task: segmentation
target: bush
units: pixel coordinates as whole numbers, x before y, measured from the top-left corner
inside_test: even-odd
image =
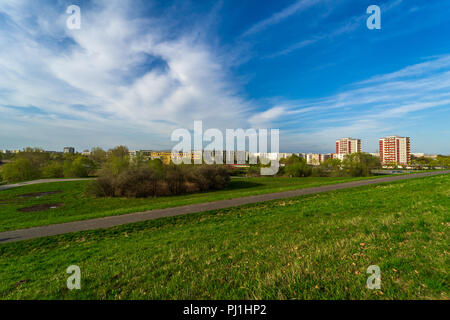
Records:
[[[247,175],[251,177],[261,176],[260,175],[260,166],[256,164],[251,164],[248,169],[247,171]]]
[[[183,165],[178,165],[172,164],[166,167],[165,178],[165,182],[166,182],[170,192],[173,195],[177,195],[182,194],[187,192],[186,176],[187,176],[185,168],[187,168]]]
[[[115,196],[115,192],[116,178],[115,176],[109,174],[103,173],[103,174],[93,181],[87,186],[86,193],[92,195],[99,197],[113,197]]]
[[[157,190],[157,186],[159,178],[157,172],[149,168],[143,167],[139,167],[137,168],[132,168],[120,174],[117,179],[115,192],[116,196],[135,197],[141,197],[156,196]]]
[[[328,176],[328,172],[321,166],[316,166],[312,168],[311,172],[311,176],[316,177],[326,177]]]
[[[224,189],[228,184],[230,180],[230,173],[228,169],[224,166],[212,165],[204,165],[200,166],[194,166],[190,172],[190,174],[188,177],[188,181],[194,184],[200,191],[217,190]]]
[[[16,182],[28,180],[38,179],[40,176],[40,172],[38,167],[34,166],[30,159],[24,158],[19,158],[15,160],[2,166],[2,175],[3,179],[9,182]]]
[[[98,178],[90,184],[87,190],[88,193],[99,197],[141,197],[177,195],[202,191],[217,190],[225,188],[228,184],[230,179],[230,174],[227,168],[222,166],[208,165],[195,166],[195,165],[172,165],[160,167],[158,163],[149,163],[149,166],[132,166],[118,174],[116,174],[107,167],[101,170]]]

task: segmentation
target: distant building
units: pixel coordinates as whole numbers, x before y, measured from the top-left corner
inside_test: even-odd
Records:
[[[292,153],[279,153],[279,159],[285,159],[289,158],[294,154]]]
[[[343,138],[339,140],[336,140],[336,155],[345,155],[354,153],[359,152],[361,152],[361,140],[359,139],[347,138]]]
[[[330,154],[322,154],[310,153],[306,155],[306,158],[307,164],[314,165],[319,165],[332,157],[331,156]]]
[[[88,156],[92,153],[90,151],[86,149],[86,151],[85,149],[82,153],[83,156]]]
[[[71,147],[64,147],[64,151],[65,155],[66,153],[70,154],[74,154],[75,152],[75,148]]]
[[[433,154],[417,153],[411,153],[411,155],[418,158],[423,157],[432,159],[436,159],[438,155],[437,154]]]
[[[343,153],[341,154],[339,154],[333,153],[332,155],[331,153],[331,158],[336,159],[338,159],[342,161],[344,160],[344,158],[348,155]]]
[[[425,153],[411,153],[412,156],[417,157],[424,157],[425,155]]]
[[[403,166],[409,164],[411,160],[410,145],[410,137],[389,136],[387,137],[379,139],[379,144],[380,160],[382,165],[398,164]]]

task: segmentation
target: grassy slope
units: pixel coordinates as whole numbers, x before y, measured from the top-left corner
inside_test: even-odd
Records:
[[[0,232],[10,230],[94,218],[142,211],[219,200],[282,191],[350,181],[356,178],[275,178],[233,178],[228,189],[220,191],[172,197],[149,198],[145,199],[107,198],[95,198],[84,195],[84,188],[90,182],[84,181],[49,183],[26,186],[0,191]],[[65,203],[64,207],[38,212],[21,212],[17,209],[44,203]],[[17,198],[17,195],[36,192],[53,191],[62,189],[63,193],[37,198]]]
[[[123,299],[127,298],[176,299],[404,299],[449,299],[448,252],[449,243],[450,175],[445,175],[338,191],[209,212],[156,220],[104,230],[91,231],[10,244],[0,245],[0,298],[76,298]],[[66,268],[73,264],[80,265],[82,274],[82,289],[70,292],[66,287]],[[373,264],[380,265],[382,279],[381,290],[366,289],[367,267]]]

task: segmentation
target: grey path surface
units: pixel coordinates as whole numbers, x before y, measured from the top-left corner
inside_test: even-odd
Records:
[[[295,190],[246,197],[182,206],[148,211],[107,217],[72,222],[10,231],[0,233],[0,243],[12,242],[67,233],[104,228],[160,218],[225,208],[260,202],[293,197],[336,190],[395,181],[404,180],[450,173],[450,169],[445,171],[431,172],[365,180],[354,181],[350,182]]]
[[[29,185],[46,183],[57,182],[75,181],[90,180],[94,178],[72,178],[70,179],[42,179],[17,183],[16,184],[4,185],[0,186],[0,191],[3,190]]]

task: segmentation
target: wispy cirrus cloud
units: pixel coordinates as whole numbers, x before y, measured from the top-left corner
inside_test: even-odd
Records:
[[[144,136],[131,145],[155,143],[154,138],[169,141],[171,129],[192,126],[194,120],[202,120],[211,127],[223,128],[227,126],[244,127],[248,113],[252,107],[235,86],[221,58],[195,30],[169,37],[161,20],[133,15],[133,1],[105,1],[97,0],[91,7],[82,9],[82,28],[78,30],[67,30],[65,24],[67,17],[64,6],[58,7],[26,1],[7,1],[0,4],[0,13],[7,18],[6,28],[0,32],[0,74],[0,105],[7,114],[1,121],[11,123],[15,121],[34,123],[29,126],[30,137],[42,126],[57,126],[95,132],[101,127],[105,135],[119,136],[124,129],[131,132],[138,128],[144,132],[152,132],[151,141],[146,142]],[[29,112],[31,107],[40,109],[39,114]],[[11,133],[1,130],[0,136],[5,137]],[[8,106],[19,106],[13,113]],[[85,106],[80,109],[73,106]]]
[[[278,12],[274,13],[269,17],[265,19],[260,21],[252,26],[242,34],[243,37],[255,34],[262,31],[270,26],[277,24],[286,19],[296,14],[306,10],[315,5],[324,1],[322,0],[298,0],[294,2],[294,3]]]

